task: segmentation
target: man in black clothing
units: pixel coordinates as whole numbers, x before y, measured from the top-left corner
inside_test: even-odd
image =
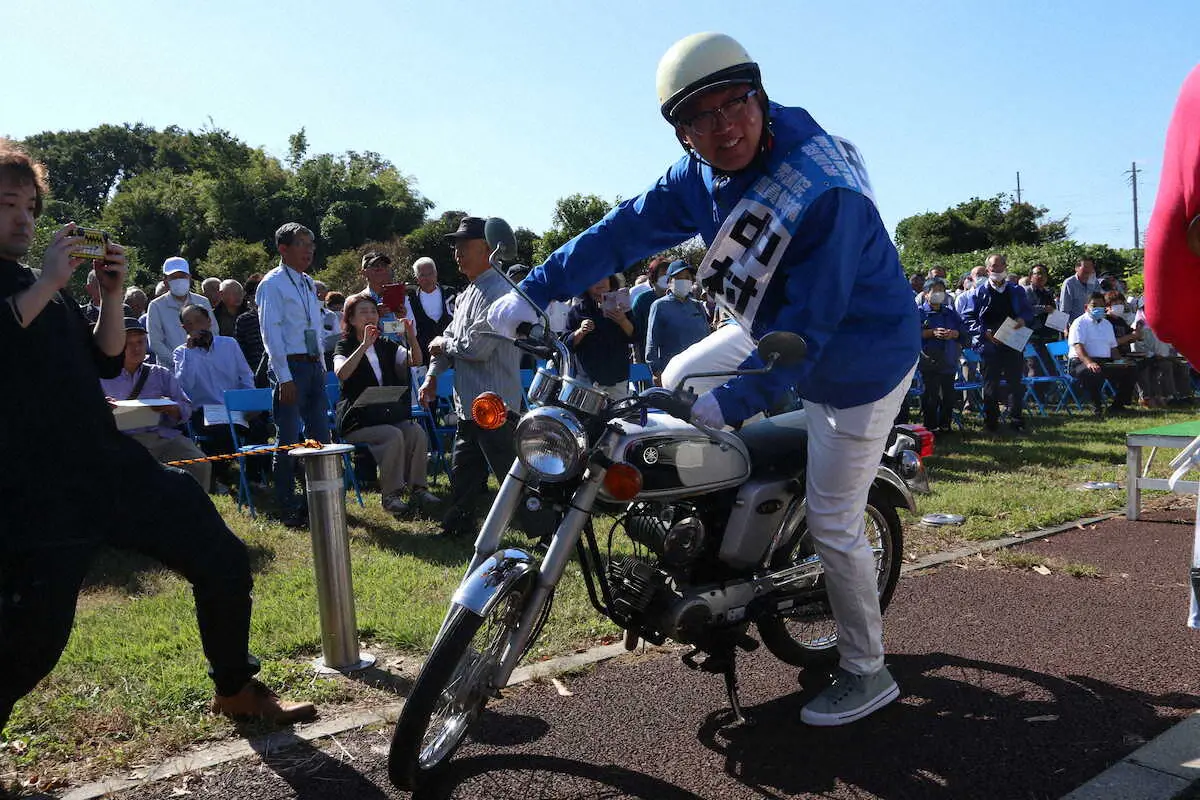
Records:
[[[986,261],[986,276],[965,300],[963,317],[974,347],[980,354],[982,365],[985,429],[995,433],[999,424],[999,400],[1002,394],[1006,399],[1012,428],[1018,432],[1024,430],[1023,409],[1024,386],[1022,382],[1024,362],[1023,349],[1015,349],[997,339],[995,335],[1007,319],[1013,319],[1017,329],[1030,325],[1033,320],[1033,312],[1024,290],[1020,287],[1009,283],[1005,256],[993,253]]]
[[[59,228],[46,250],[40,274],[18,263],[28,252],[47,189],[44,168],[14,144],[0,138],[0,372],[17,382],[0,395],[0,452],[21,455],[23,468],[8,471],[0,483],[0,505],[6,518],[0,528],[0,670],[0,731],[16,703],[53,669],[70,635],[78,592],[96,551],[105,545],[126,548],[154,557],[189,580],[193,588],[202,643],[216,689],[213,711],[291,721],[315,714],[312,704],[285,705],[253,677],[260,667],[248,651],[251,577],[246,548],[226,526],[202,488],[183,471],[159,465],[143,447],[118,431],[98,379],[116,376],[122,365],[125,335],[122,303],[126,266],[122,247],[110,242],[105,260],[92,262],[99,286],[100,310],[94,329],[64,289],[82,261],[67,254],[82,241],[73,222]]]
[[[451,320],[454,295],[454,290],[447,286],[439,285],[437,267],[432,258],[422,257],[412,264],[416,285],[408,287],[409,303],[416,327],[417,339],[423,353],[427,353],[428,344],[436,337],[442,335]]]
[[[1050,313],[1057,309],[1057,298],[1054,292],[1047,287],[1048,271],[1044,264],[1039,263],[1032,266],[1029,286],[1024,289],[1034,314],[1031,340],[1038,357],[1027,359],[1028,373],[1032,376],[1043,375],[1043,368],[1051,375],[1055,373],[1050,354],[1046,348],[1048,342],[1061,340],[1064,332],[1046,326],[1045,322]]]

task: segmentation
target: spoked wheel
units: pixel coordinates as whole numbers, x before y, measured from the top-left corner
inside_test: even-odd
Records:
[[[514,584],[483,618],[459,605],[453,609],[451,619],[423,667],[403,708],[393,734],[389,755],[389,777],[397,788],[414,791],[435,778],[446,766],[490,698],[502,688],[494,685],[496,669],[506,654],[534,582],[532,574]]]
[[[757,625],[763,642],[771,653],[784,662],[800,667],[827,666],[837,660],[837,635],[836,624],[827,601],[822,593],[819,600],[789,610],[786,614],[758,621]],[[899,516],[894,507],[872,489],[865,512],[865,527],[867,540],[874,554],[880,609],[886,609],[898,581],[901,562],[903,532]],[[784,531],[784,544],[772,560],[772,569],[780,569],[813,559],[817,556],[804,519],[793,520],[800,515],[798,506],[784,523],[794,528],[793,532]],[[822,575],[816,588],[823,589],[825,579]]]

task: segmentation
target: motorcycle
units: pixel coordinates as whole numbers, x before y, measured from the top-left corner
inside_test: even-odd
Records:
[[[751,625],[769,651],[783,662],[800,667],[831,665],[836,659],[837,632],[825,590],[823,568],[806,528],[805,475],[807,436],[803,410],[772,416],[731,433],[690,422],[694,393],[655,387],[618,402],[572,376],[570,356],[543,316],[539,324],[522,326],[514,345],[548,362],[538,370],[529,391],[530,407],[516,427],[516,456],[475,541],[473,557],[393,732],[388,762],[390,780],[400,789],[419,790],[444,770],[489,699],[496,698],[550,616],[556,586],[573,555],[578,559],[590,601],[597,611],[625,630],[626,647],[633,650],[639,639],[659,645],[670,639],[692,647],[682,658],[688,667],[723,675],[734,724],[746,723],[737,689],[736,653],[758,648]],[[865,513],[867,537],[874,553],[880,606],[886,608],[897,583],[902,559],[902,528],[897,509],[916,510],[912,492],[900,474],[881,463],[871,488]],[[531,552],[500,547],[501,537],[521,505],[531,510],[554,509],[559,524],[547,543]],[[799,362],[806,352],[802,337],[777,331],[762,338],[757,347],[766,367],[720,374],[754,374]],[[475,424],[503,426],[507,412],[499,396],[484,392],[471,404]],[[494,265],[516,246],[506,223],[493,217],[486,227]],[[601,543],[592,521],[597,512],[614,513],[616,520]],[[902,455],[898,429],[889,443]]]

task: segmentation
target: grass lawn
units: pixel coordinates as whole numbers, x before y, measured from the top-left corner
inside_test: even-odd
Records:
[[[74,633],[57,670],[18,706],[0,744],[0,787],[31,774],[83,777],[149,763],[201,741],[240,735],[231,723],[205,712],[211,693],[194,620],[194,604],[186,584],[149,561],[109,552],[96,563],[80,602]],[[1032,418],[1032,436],[987,438],[976,427],[940,438],[928,464],[934,492],[918,499],[918,513],[958,513],[968,518],[962,527],[930,529],[907,519],[907,557],[1050,525],[1123,507],[1124,491],[1081,491],[1078,484],[1090,480],[1124,481],[1126,431],[1197,417],[1192,408],[1101,421],[1082,415]],[[429,519],[397,522],[379,508],[379,495],[365,495],[367,507],[349,506],[357,616],[362,640],[390,666],[419,659],[430,645],[470,555],[470,543],[441,541]],[[319,625],[308,535],[239,514],[229,498],[217,498],[218,505],[231,527],[250,546],[256,577],[252,649],[264,662],[263,678],[285,696],[316,700],[328,718],[340,707],[394,701],[395,683],[315,677],[308,663],[319,655]],[[593,611],[574,565],[561,585],[551,619],[533,656],[537,658],[582,648],[613,636],[617,629]],[[1155,472],[1164,475],[1169,457],[1156,459]]]

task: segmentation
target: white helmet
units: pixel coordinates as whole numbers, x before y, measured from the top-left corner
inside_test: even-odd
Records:
[[[676,122],[675,113],[681,105],[696,94],[717,87],[738,83],[750,83],[761,90],[760,68],[741,45],[729,35],[708,32],[690,35],[674,43],[659,61],[656,76],[657,95],[663,117],[672,123]]]

